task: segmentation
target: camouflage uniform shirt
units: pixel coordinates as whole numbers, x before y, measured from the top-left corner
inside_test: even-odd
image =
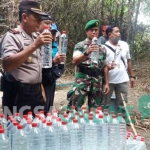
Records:
[[[102,89],[102,76],[100,73],[99,75],[95,77],[82,73],[78,71],[75,76],[75,82],[72,90],[75,91],[76,89],[76,88],[80,90],[80,89],[84,91],[89,91],[94,92],[103,90]],[[78,66],[78,68],[82,67],[87,68],[87,70],[91,69],[92,70],[102,71],[103,68],[106,64],[106,51],[104,47],[101,47],[99,48],[98,63],[92,63],[91,60],[90,55],[81,63]],[[85,52],[91,43],[92,42],[88,40],[88,38],[76,44],[74,50],[73,57],[80,55]]]

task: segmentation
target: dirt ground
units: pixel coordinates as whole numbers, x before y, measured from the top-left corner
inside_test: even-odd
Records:
[[[58,86],[57,86],[55,94],[54,105],[57,109],[61,109],[61,105],[62,106],[67,104],[66,96],[67,98],[67,93],[71,88],[71,86],[64,86],[65,82],[66,84],[72,82],[73,82],[74,78],[73,76],[62,76],[57,82]],[[148,93],[150,91],[145,90],[145,87],[148,88],[146,85],[147,84],[142,82],[143,78],[141,79],[139,72],[136,72],[137,78],[135,87],[131,89],[132,88],[129,88],[128,97],[128,105],[134,107],[134,112],[135,110],[138,114],[139,113],[138,108],[138,101],[141,96]],[[147,147],[147,150],[150,150],[150,130],[146,130],[146,133],[142,128],[137,126],[136,129],[137,133],[141,134],[145,139]],[[128,126],[128,129],[130,129],[130,126]]]

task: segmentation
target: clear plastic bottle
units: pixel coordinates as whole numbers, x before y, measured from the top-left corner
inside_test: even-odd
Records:
[[[71,145],[71,150],[82,150],[83,148],[82,143],[83,145],[82,140],[83,142],[82,135],[83,137],[82,133],[82,129],[79,124],[77,119],[75,119],[74,118],[73,123],[70,127],[70,131]]]
[[[39,127],[40,121],[39,117],[40,118],[39,114],[35,114],[35,118],[33,119],[33,123],[37,123],[37,127],[38,125]]]
[[[32,120],[34,119],[31,111],[29,111],[28,113],[28,117],[31,121]]]
[[[59,43],[60,53],[65,54],[66,56],[67,51],[68,39],[66,33],[66,31],[63,31],[60,37]]]
[[[45,132],[45,138],[43,150],[50,150],[50,149],[54,150],[58,150],[57,147],[58,141],[56,132],[52,125],[52,122],[48,122],[47,125],[47,126],[44,132]]]
[[[23,119],[21,120],[20,124],[23,125],[24,128],[27,124],[28,116],[27,115],[23,115]]]
[[[53,109],[52,112],[52,116],[58,117],[58,110],[57,109]]]
[[[85,144],[84,146],[85,140],[85,125],[86,123],[83,116],[84,115],[80,115],[80,122],[79,122],[82,133],[82,144],[83,150],[85,150]]]
[[[142,137],[140,141],[139,148],[138,150],[147,150],[144,137]]]
[[[11,146],[10,142],[5,133],[5,131],[2,127],[0,130],[0,149],[3,150],[11,150]]]
[[[47,122],[52,121],[52,117],[51,113],[47,113],[46,120]]]
[[[85,127],[85,145],[84,143],[85,147],[85,150],[96,150],[97,148],[97,126],[93,121],[93,117],[89,117],[89,122],[86,122]]]
[[[99,115],[105,116],[104,115],[102,111],[102,107],[97,107],[97,109],[95,110],[99,111]]]
[[[59,128],[58,133],[58,148],[56,149],[61,150],[70,150],[70,131],[67,126],[67,123],[66,122],[62,122],[62,126]]]
[[[42,61],[42,68],[51,68],[52,66],[52,44],[47,44],[43,45],[41,49]],[[51,34],[51,32],[49,30],[49,26],[45,26],[44,29],[45,30],[42,32],[47,33]]]
[[[14,133],[13,137],[12,146],[12,150],[27,150],[27,139],[25,133],[23,129],[23,126],[22,125],[18,125],[17,128],[18,130]]]
[[[91,62],[94,63],[98,63],[98,58],[99,54],[97,50],[96,52],[92,52],[91,55]],[[98,40],[97,36],[95,35],[93,39],[92,40],[92,45],[97,45],[98,46],[97,42]]]
[[[120,150],[120,128],[118,120],[117,120],[115,115],[112,115],[112,120],[110,120],[109,127],[109,148],[113,150]]]
[[[118,113],[117,121],[118,120],[119,121],[120,131],[120,147],[121,149],[125,149],[126,141],[126,135],[127,131],[126,126],[126,122],[123,118],[121,113]]]
[[[24,129],[26,136],[30,131],[31,129],[32,131],[32,121],[31,120],[27,120],[27,124]]]
[[[108,150],[108,123],[106,123],[105,124],[104,119],[102,115],[99,115],[99,120],[97,122],[97,134],[98,138],[97,136],[98,142],[98,143],[97,147],[98,145],[97,150],[100,146],[101,148],[101,150]]]
[[[46,118],[44,114],[44,111],[40,111],[40,114],[39,114],[41,118]]]
[[[7,127],[6,131],[7,135],[8,138],[10,134],[10,132],[11,128],[12,130],[13,125],[13,121],[17,121],[12,117],[8,117]]]
[[[16,112],[14,118],[16,121],[20,123],[21,121],[21,119],[20,114]]]
[[[5,115],[3,114],[1,114],[1,120],[0,118],[1,122],[2,123],[0,123],[3,127],[5,131],[7,127],[7,120],[5,119]]]
[[[37,126],[37,123],[32,123],[32,130],[30,130],[29,134],[28,132],[27,143],[27,149],[30,150],[38,150],[36,149],[42,150],[43,146],[43,139],[41,139],[41,133]]]

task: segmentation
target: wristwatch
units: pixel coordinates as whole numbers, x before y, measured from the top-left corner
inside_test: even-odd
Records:
[[[87,57],[88,55],[86,52],[86,50],[83,54],[85,54],[83,55]]]
[[[136,76],[129,76],[129,78],[133,78],[136,79]]]

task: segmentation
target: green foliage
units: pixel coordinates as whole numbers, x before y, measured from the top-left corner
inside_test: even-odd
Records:
[[[134,45],[133,50],[135,58],[137,54],[140,54],[142,57],[148,53],[149,45],[149,34],[146,32],[150,32],[145,25],[141,24],[137,26],[137,29],[134,28],[135,13],[137,8],[138,0],[94,0],[48,0],[37,0],[43,5],[43,10],[51,15],[53,19],[53,21],[57,24],[60,31],[66,30],[69,38],[68,53],[67,60],[71,65],[72,54],[74,46],[76,43],[86,38],[84,27],[87,22],[92,19],[99,19],[101,23],[100,30],[103,25],[110,24],[116,24],[120,26],[121,33],[122,39],[129,42],[129,44],[134,40]],[[4,34],[9,27],[15,27],[18,23],[18,6],[19,0],[0,0],[0,34]],[[147,14],[150,14],[148,5],[149,7],[150,0],[145,0],[142,4],[141,11]],[[135,32],[135,36],[132,36],[134,32]],[[143,53],[143,48],[145,52]],[[101,29],[100,34],[101,36]]]

